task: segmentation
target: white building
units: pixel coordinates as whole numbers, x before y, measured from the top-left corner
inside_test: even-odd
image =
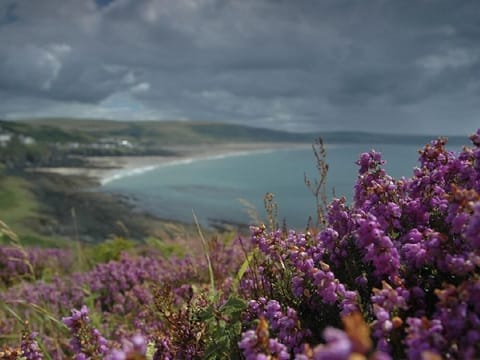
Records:
[[[7,133],[3,133],[1,134],[0,135],[0,145],[1,147],[5,147],[10,141],[12,137],[12,135]]]

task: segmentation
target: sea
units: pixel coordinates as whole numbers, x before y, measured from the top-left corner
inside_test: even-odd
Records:
[[[289,147],[278,149],[249,151],[198,159],[187,159],[134,171],[104,183],[101,190],[122,194],[133,200],[138,209],[146,211],[164,219],[193,223],[194,214],[201,225],[213,227],[216,225],[230,223],[234,224],[253,225],[266,221],[267,215],[264,205],[265,194],[271,193],[278,208],[277,219],[279,223],[285,222],[289,228],[303,229],[307,225],[309,217],[316,217],[315,198],[305,184],[305,175],[313,181],[320,179],[311,145],[303,148]],[[418,151],[424,144],[326,144],[326,161],[329,167],[326,186],[328,198],[345,196],[348,202],[352,201],[353,189],[358,173],[358,167],[355,163],[361,153],[374,150],[382,153],[387,172],[395,178],[408,177],[412,176],[413,168],[418,166]]]

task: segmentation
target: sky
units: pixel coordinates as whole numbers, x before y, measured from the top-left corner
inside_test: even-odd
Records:
[[[290,131],[359,130],[382,132],[458,135],[473,133],[480,125],[480,1],[428,0],[87,0],[0,0],[0,118],[62,117],[99,118],[126,120],[188,120],[230,122]]]

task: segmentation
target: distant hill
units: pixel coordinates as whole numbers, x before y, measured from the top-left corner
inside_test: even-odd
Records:
[[[0,127],[21,132],[40,141],[63,142],[90,142],[107,137],[120,137],[130,139],[146,141],[158,146],[208,143],[247,142],[284,142],[313,143],[316,138],[322,137],[325,142],[332,144],[336,143],[389,144],[416,144],[420,146],[439,136],[436,135],[421,135],[385,134],[351,131],[319,131],[315,133],[297,133],[233,124],[206,122],[182,121],[119,121],[96,119],[47,118],[43,119],[29,119],[12,122],[0,121]],[[452,145],[469,144],[467,137],[453,136],[448,139]]]
[[[422,146],[443,135],[417,135],[373,133],[367,132],[343,131],[337,131],[335,132],[324,132],[320,135],[325,143],[338,144],[352,143],[361,144],[405,144]],[[450,145],[467,145],[470,143],[467,136],[447,136]]]
[[[57,124],[53,123],[51,125],[38,123],[38,124],[34,121],[8,121],[0,120],[0,128],[2,132],[9,132],[13,134],[20,134],[30,136],[39,142],[65,143],[70,142],[89,142],[93,140],[93,137],[86,132],[73,129],[65,129],[61,126],[57,126]]]
[[[201,122],[165,121],[140,121],[130,122],[106,120],[78,119],[69,119],[59,118],[57,119],[41,119],[17,121],[15,123],[23,126],[22,131],[28,131],[27,126],[36,134],[46,133],[58,134],[60,138],[66,139],[68,134],[81,140],[109,137],[123,137],[129,139],[156,141],[161,145],[189,144],[229,142],[312,142],[316,136],[312,134],[300,134],[239,125]]]

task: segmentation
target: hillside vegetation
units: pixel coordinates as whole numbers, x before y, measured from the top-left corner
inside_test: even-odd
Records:
[[[398,143],[407,143],[418,144],[425,143],[441,134],[418,135],[396,134],[387,134],[352,131],[320,131],[305,133],[298,133],[281,131],[234,124],[192,121],[118,121],[95,119],[48,118],[50,119],[36,119],[8,122],[9,126],[19,129],[39,138],[49,138],[53,141],[73,141],[86,142],[105,137],[119,136],[139,140],[146,139],[150,142],[157,142],[158,146],[215,143],[246,142],[288,142],[311,143],[320,136],[327,143],[385,143],[389,144]],[[449,140],[450,144],[462,144],[465,138],[461,136],[450,136]]]
[[[42,134],[44,138],[53,128],[52,139],[55,139],[55,131],[59,135],[59,139],[75,138],[79,141],[88,141],[105,137],[123,137],[129,139],[155,141],[163,145],[203,144],[208,143],[249,142],[312,142],[312,134],[298,134],[239,125],[202,122],[156,121],[142,121],[126,122],[106,120],[82,119],[84,120],[56,118],[57,119],[45,119],[25,120],[13,123],[12,127],[17,127],[32,134]]]

